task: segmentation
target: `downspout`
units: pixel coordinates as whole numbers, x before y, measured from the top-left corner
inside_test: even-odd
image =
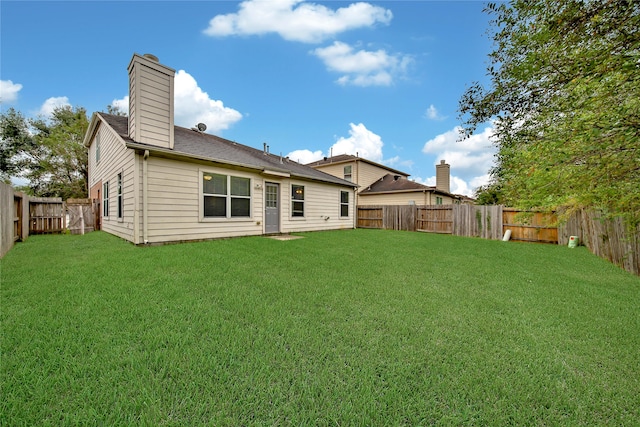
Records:
[[[143,201],[142,199],[143,207],[143,243],[148,245],[148,164],[147,160],[149,156],[149,150],[145,150],[143,157]]]

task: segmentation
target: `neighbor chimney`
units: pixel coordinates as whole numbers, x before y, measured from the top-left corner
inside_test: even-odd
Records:
[[[436,189],[443,192],[450,193],[450,165],[445,163],[445,160],[441,160],[440,164],[436,165]]]
[[[174,82],[175,70],[160,64],[156,56],[149,54],[142,55],[134,54],[128,67],[129,77],[129,137],[135,141],[165,148],[173,149],[174,143]]]

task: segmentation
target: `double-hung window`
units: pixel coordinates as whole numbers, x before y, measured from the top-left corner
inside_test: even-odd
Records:
[[[344,166],[343,172],[344,178],[344,180],[351,181],[352,181],[352,165],[346,165],[348,166]]]
[[[203,204],[204,210],[203,214],[205,218],[238,218],[243,217],[247,218],[251,216],[251,180],[248,178],[226,175],[210,173],[205,172],[202,176],[203,200]]]
[[[108,181],[103,184],[103,217],[108,217],[109,215],[109,183]]]
[[[95,158],[96,163],[99,163],[100,159],[100,148],[101,150],[100,143],[100,135],[99,131],[96,135],[95,140],[96,141]]]
[[[117,217],[122,219],[123,215],[123,202],[122,181],[122,173],[118,173],[117,178]]]
[[[340,217],[348,217],[349,215],[349,192],[347,191],[341,191],[340,194]]]
[[[443,204],[443,200],[442,197],[436,196],[436,205],[441,205]]]
[[[292,217],[304,217],[304,205],[305,197],[304,186],[300,185],[291,185],[292,199],[292,209],[291,213]]]

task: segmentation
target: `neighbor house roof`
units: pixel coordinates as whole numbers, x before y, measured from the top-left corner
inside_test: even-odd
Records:
[[[360,192],[359,195],[366,195],[395,192],[393,193],[403,192],[428,191],[436,193],[446,194],[452,196],[452,194],[438,190],[433,186],[427,186],[407,179],[397,175],[387,174]]]
[[[304,179],[315,180],[352,187],[357,186],[353,183],[339,178],[295,161],[216,136],[174,125],[174,149],[163,148],[148,144],[137,142],[131,139],[128,132],[128,117],[101,113],[95,114],[114,129],[124,141],[128,148],[144,150],[160,154],[195,160],[202,160],[225,164],[257,170],[263,173],[278,176],[289,176]]]
[[[370,164],[387,170],[395,174],[401,175],[406,177],[410,175],[406,173],[372,161],[367,159],[352,155],[343,154],[338,156],[325,157],[321,160],[309,163],[306,165],[313,167],[328,165],[333,164],[347,163],[351,162],[358,161]]]

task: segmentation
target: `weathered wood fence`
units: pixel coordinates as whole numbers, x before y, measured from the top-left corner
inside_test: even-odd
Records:
[[[606,259],[632,273],[640,276],[640,232],[638,228],[631,230],[622,219],[603,219],[601,214],[595,210],[581,210],[574,213],[564,222],[559,223],[556,213],[524,211],[500,206],[450,205],[418,206],[414,205],[392,206],[357,206],[357,228],[374,228],[450,234],[458,236],[477,237],[497,240],[502,238],[507,230],[511,231],[511,240],[518,241],[567,245],[571,236],[575,236],[594,254]]]
[[[69,218],[68,224],[68,228],[71,234],[84,234],[95,230],[96,218],[95,208],[91,199],[67,199],[66,203],[66,207]]]
[[[66,214],[64,204],[61,198],[28,197],[29,211],[29,234],[40,234],[59,233],[63,232],[66,227]]]
[[[358,206],[357,228],[375,228],[410,231],[418,231],[495,239],[500,239],[502,235],[502,206],[448,205],[431,205],[427,206],[407,205],[400,206],[377,205],[373,206]]]
[[[607,219],[597,210],[583,210],[572,213],[558,228],[559,238],[559,244],[567,244],[570,236],[577,236],[580,242],[586,246],[592,253],[606,259],[632,273],[640,276],[640,225],[633,228],[626,224],[622,218]]]

